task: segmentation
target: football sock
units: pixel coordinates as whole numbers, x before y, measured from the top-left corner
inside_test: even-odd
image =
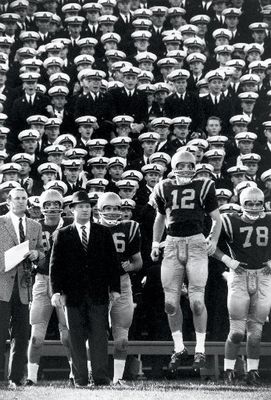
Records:
[[[247,362],[247,370],[248,372],[252,370],[258,370],[259,364],[259,359],[249,359],[248,357]]]
[[[196,332],[196,345],[195,352],[198,353],[205,353],[205,345],[206,333],[204,333]]]
[[[74,378],[74,375],[72,371],[72,362],[73,361],[69,360],[70,371],[69,376],[70,379]]]
[[[123,375],[125,367],[126,360],[114,359],[114,374],[113,381],[114,385],[116,383],[123,378]]]
[[[172,337],[174,342],[174,351],[177,353],[182,352],[184,349],[183,336],[182,332],[178,331],[172,333]]]
[[[224,371],[229,370],[234,370],[234,368],[236,360],[224,359]]]
[[[28,366],[28,379],[35,383],[37,383],[37,377],[39,366],[39,364],[34,363],[30,363],[29,361]]]

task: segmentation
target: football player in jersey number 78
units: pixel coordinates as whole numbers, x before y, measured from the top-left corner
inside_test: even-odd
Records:
[[[97,205],[101,224],[109,227],[111,231],[117,252],[119,256],[121,265],[120,275],[121,289],[121,296],[111,305],[110,313],[112,328],[112,333],[114,341],[114,371],[113,384],[118,385],[123,385],[122,381],[127,354],[128,338],[129,329],[132,323],[134,310],[131,282],[129,272],[139,271],[142,266],[142,260],[140,251],[141,241],[141,237],[138,223],[134,221],[120,221],[121,215],[121,199],[116,193],[108,192],[101,195],[98,200]]]
[[[193,179],[195,168],[195,158],[192,153],[185,151],[178,151],[172,158],[171,165],[176,181],[169,179],[162,180],[155,186],[153,195],[157,206],[157,213],[153,229],[153,240],[151,256],[154,261],[158,259],[159,253],[159,243],[166,226],[167,234],[163,260],[161,268],[161,277],[165,298],[165,308],[174,343],[174,351],[169,364],[169,371],[174,373],[188,354],[183,342],[182,327],[182,314],[180,304],[181,289],[185,274],[188,279],[188,294],[196,336],[196,344],[193,369],[197,370],[205,365],[205,344],[207,317],[207,313],[204,299],[205,289],[208,273],[208,254],[211,255],[215,251],[221,228],[221,220],[215,192],[214,182],[208,179]],[[212,226],[209,236],[206,240],[203,234],[204,213],[209,214],[212,220]]]
[[[234,370],[235,363],[241,342],[247,332],[247,372],[246,383],[255,385],[260,383],[258,372],[262,328],[271,309],[271,215],[264,212],[264,193],[258,188],[250,187],[244,189],[240,195],[240,202],[242,209],[242,214],[222,214],[222,220],[221,241],[225,240],[230,250],[231,257],[224,254],[218,247],[214,256],[223,262],[230,270],[228,281],[228,306],[230,321],[230,331],[225,346],[224,374],[226,383],[233,384],[236,378]]]

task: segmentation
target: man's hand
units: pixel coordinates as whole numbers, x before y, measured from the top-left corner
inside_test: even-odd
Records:
[[[209,256],[213,255],[215,252],[217,246],[217,242],[213,239],[209,237],[206,239],[207,247],[207,251]]]
[[[46,111],[52,116],[54,116],[54,111],[52,105],[47,105],[46,107]]]
[[[237,268],[239,267],[240,263],[238,260],[233,259],[225,254],[224,254],[221,259],[221,260],[227,267],[236,271]],[[241,270],[239,268],[239,271],[237,273],[239,272],[239,274]],[[242,269],[243,271],[243,268]]]
[[[125,272],[128,272],[133,271],[133,267],[129,260],[125,261],[122,261],[121,264],[122,267]]]
[[[160,252],[159,247],[153,247],[151,253],[151,257],[154,262],[157,261],[158,261]]]
[[[36,250],[30,250],[29,252],[25,254],[25,258],[27,258],[31,261],[34,261],[38,259],[39,255],[38,251]]]
[[[109,293],[109,299],[111,303],[113,303],[117,301],[120,297],[120,293],[112,291],[112,292]]]
[[[51,304],[55,307],[62,307],[66,305],[66,296],[60,294],[60,293],[57,293],[53,294],[53,295],[51,299]]]

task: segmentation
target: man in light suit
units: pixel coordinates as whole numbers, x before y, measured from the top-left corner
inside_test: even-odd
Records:
[[[29,279],[29,273],[28,269],[33,262],[38,265],[42,265],[44,258],[42,242],[42,230],[41,225],[33,220],[26,218],[25,213],[27,206],[27,192],[22,188],[15,188],[10,191],[7,201],[10,209],[6,215],[0,217],[0,313],[1,317],[0,330],[0,362],[3,361],[8,331],[10,328],[10,335],[11,345],[9,371],[9,386],[12,390],[21,385],[27,361],[27,352],[29,333],[29,309],[28,305],[32,288]],[[9,271],[5,273],[5,252],[13,247],[29,239],[29,253],[27,253],[25,260]]]

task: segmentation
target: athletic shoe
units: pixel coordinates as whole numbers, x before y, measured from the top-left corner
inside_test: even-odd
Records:
[[[206,357],[204,353],[196,352],[198,353],[195,353],[194,359],[192,367],[195,370],[199,370],[200,368],[204,368],[206,364]]]
[[[188,352],[186,348],[185,348],[180,352],[173,352],[170,362],[168,366],[168,370],[172,373],[175,373],[180,365],[182,364],[182,362],[188,358]]]
[[[121,379],[120,378],[117,382],[113,383],[112,382],[112,387],[126,389],[126,388],[130,388],[129,384],[128,386],[125,380]]]
[[[234,385],[236,382],[236,376],[234,370],[228,369],[225,372],[224,370],[224,375],[223,380],[224,378],[224,384],[227,385]]]
[[[251,370],[247,373],[246,380],[247,385],[254,386],[260,386],[261,384],[260,378],[259,374],[257,370]]]
[[[25,384],[24,382],[24,386],[32,386],[37,385],[30,379],[26,379]]]

